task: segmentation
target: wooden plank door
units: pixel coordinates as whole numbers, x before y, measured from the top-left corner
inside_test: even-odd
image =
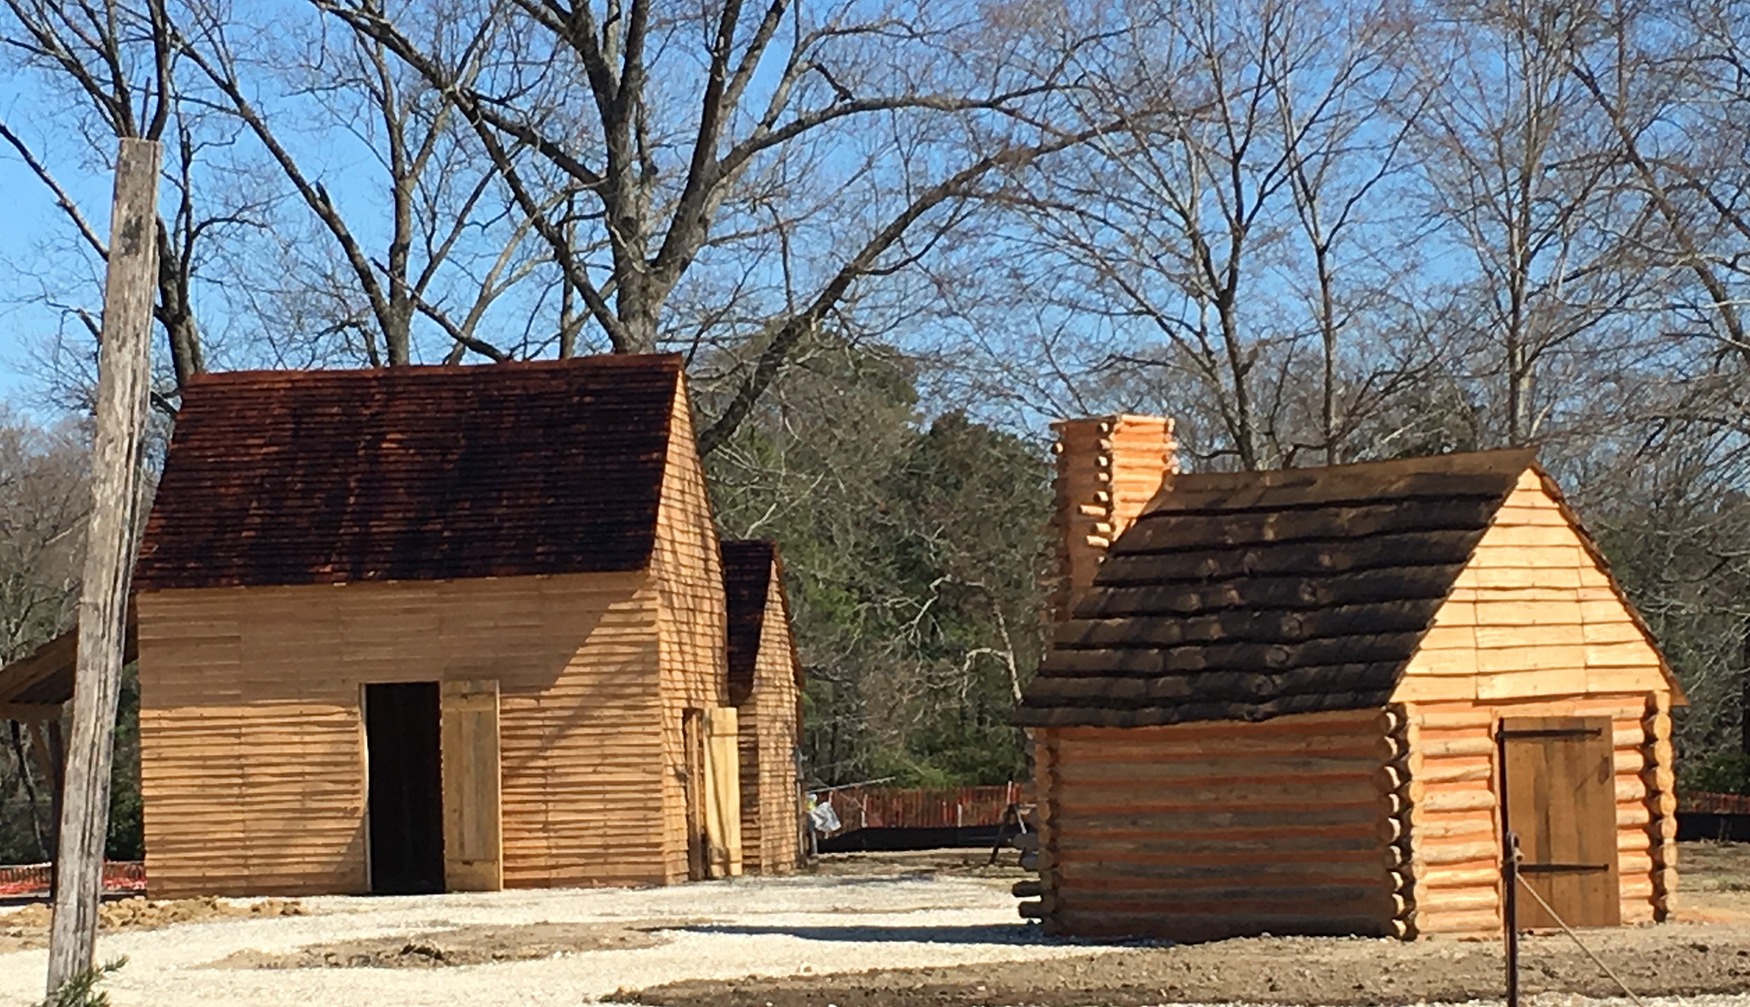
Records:
[[[706,709],[704,720],[708,742],[706,750],[706,833],[710,877],[738,877],[743,871],[742,855],[739,758],[738,712],[732,707]]]
[[[1609,717],[1503,718],[1507,825],[1518,835],[1521,856],[1520,877],[1570,926],[1613,926],[1621,923],[1621,902],[1617,856],[1612,722]],[[1516,903],[1520,929],[1555,927],[1558,922],[1533,898],[1521,891]]]
[[[442,758],[445,886],[448,891],[494,891],[502,889],[502,837],[498,683],[494,680],[448,681],[441,683],[441,744]]]

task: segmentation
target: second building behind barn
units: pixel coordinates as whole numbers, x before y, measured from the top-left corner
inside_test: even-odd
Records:
[[[731,697],[724,576],[678,358],[661,355],[463,368],[203,375],[187,388],[136,573],[145,843],[153,894],[301,894],[671,882],[740,872],[744,814],[736,710]],[[771,789],[794,793],[794,764],[770,759]],[[795,724],[766,714],[775,747],[794,742]],[[761,865],[783,858],[760,847]]]
[[[729,627],[728,644],[729,697],[738,709],[741,786],[743,863],[746,870],[768,874],[788,871],[796,867],[801,848],[802,796],[798,787],[797,754],[800,742],[801,668],[791,634],[788,606],[775,544],[764,541],[725,541],[722,547]]]

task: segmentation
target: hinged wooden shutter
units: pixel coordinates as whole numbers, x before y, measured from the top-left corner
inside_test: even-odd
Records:
[[[737,710],[731,706],[704,710],[707,736],[706,799],[706,826],[710,877],[739,876],[742,872],[740,794]]]
[[[1611,926],[1622,922],[1616,838],[1613,725],[1610,718],[1504,718],[1500,726],[1504,743],[1508,825],[1517,836],[1521,853],[1520,876],[1569,926]],[[1519,928],[1544,928],[1558,925],[1537,901],[1521,892],[1516,902]]]
[[[493,680],[449,681],[441,683],[441,737],[443,789],[445,886],[448,891],[494,891],[502,889],[502,857],[498,683]]]

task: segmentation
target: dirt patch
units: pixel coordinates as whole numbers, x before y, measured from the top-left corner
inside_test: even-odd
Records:
[[[363,939],[308,946],[289,953],[269,953],[251,949],[240,951],[207,966],[213,968],[246,969],[372,968],[433,968],[545,959],[583,952],[651,947],[668,941],[659,924],[571,924],[551,922],[503,927],[481,926],[451,928],[404,937]]]
[[[616,994],[612,999],[673,1007],[876,1007],[1014,1005],[1025,1007],[1126,1007],[1175,1002],[1309,1003],[1335,1005],[1461,1001],[1502,996],[1504,967],[1499,942],[1431,939],[1408,943],[1382,940],[1261,937],[1190,946],[1137,947],[1060,959],[721,982],[690,981]],[[1639,995],[1686,995],[1741,992],[1750,986],[1750,844],[1682,844],[1682,892],[1678,923],[1588,931],[1585,940]],[[1530,935],[1522,942],[1522,991],[1612,996],[1621,992],[1565,935]],[[843,870],[877,875],[884,860],[889,873],[905,859],[868,853]],[[956,873],[959,853],[939,854],[916,861],[932,872]],[[944,928],[938,933],[906,933],[903,939],[949,941],[983,939]],[[1025,939],[1053,942],[1034,928],[1016,928]]]
[[[1499,998],[1503,986],[1501,949],[1494,944],[1432,940],[1411,943],[1364,939],[1252,938],[1194,946],[1138,948],[1065,959],[869,972],[842,975],[719,982],[691,981],[614,995],[610,999],[673,1007],[911,1007],[915,1005],[1024,1005],[1028,1007],[1131,1007],[1174,1002],[1229,1002],[1367,1005]],[[1711,924],[1617,933],[1633,940],[1597,940],[1598,950],[1632,989],[1641,994],[1738,993],[1750,985],[1750,934],[1724,934]],[[1565,937],[1531,937],[1523,945],[1522,991],[1608,996],[1621,994]]]
[[[99,929],[107,931],[154,929],[181,923],[256,916],[263,917],[301,916],[306,913],[298,901],[272,898],[249,902],[230,902],[215,898],[156,900],[136,897],[102,903],[99,912]],[[46,946],[51,915],[48,905],[31,905],[6,913],[0,913],[0,953]]]
[[[1678,918],[1698,922],[1733,922],[1750,923],[1750,843],[1687,842],[1680,845],[1678,862],[1680,874]]]

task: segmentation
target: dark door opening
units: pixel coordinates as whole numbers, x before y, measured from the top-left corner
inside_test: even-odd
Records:
[[[371,891],[378,894],[418,894],[443,892],[444,880],[439,688],[436,682],[365,685],[364,697],[368,764],[368,804]]]
[[[705,733],[702,710],[688,709],[683,711],[682,726],[682,738],[685,758],[684,803],[687,826],[687,844],[689,880],[705,880],[710,877],[707,856],[705,793],[706,784]]]

